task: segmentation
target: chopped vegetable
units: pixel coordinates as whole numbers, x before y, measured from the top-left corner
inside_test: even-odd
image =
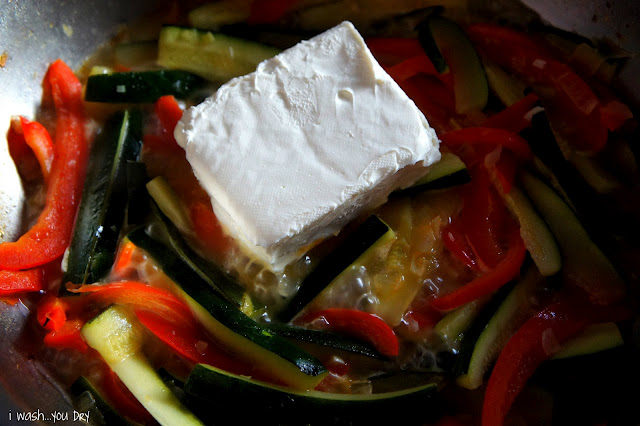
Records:
[[[7,242],[0,244],[0,268],[14,270],[25,269],[45,264],[61,256],[70,242],[76,211],[83,185],[87,160],[88,147],[85,134],[85,123],[81,84],[70,68],[59,59],[50,66],[45,78],[45,86],[51,93],[56,111],[56,123],[55,152],[50,174],[45,207],[36,224],[15,242]]]
[[[315,328],[326,329],[368,341],[382,354],[391,357],[397,356],[399,352],[399,346],[397,337],[391,328],[380,317],[366,312],[349,309],[332,308],[319,311],[310,312],[297,319],[296,323],[309,325]]]
[[[560,345],[592,323],[609,319],[617,319],[625,317],[625,312],[620,310],[583,305],[578,302],[568,302],[564,301],[551,305],[527,321],[509,340],[498,358],[488,383],[483,406],[482,419],[483,425],[501,425],[516,397],[539,364],[553,355],[560,349]]]

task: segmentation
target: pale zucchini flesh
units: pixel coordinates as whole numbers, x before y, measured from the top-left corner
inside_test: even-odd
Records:
[[[86,324],[81,331],[89,346],[98,351],[110,367],[145,408],[162,426],[179,425],[183,426],[196,425],[202,425],[201,421],[183,405],[165,384],[151,365],[142,351],[144,331],[133,314],[123,307],[114,305]]]

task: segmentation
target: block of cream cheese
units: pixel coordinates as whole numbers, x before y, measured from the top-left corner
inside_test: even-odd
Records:
[[[352,23],[345,22],[262,63],[255,72],[231,80],[204,102],[187,110],[176,127],[175,138],[186,151],[187,158],[201,184],[211,197],[215,213],[229,234],[235,238],[252,254],[277,272],[304,254],[306,249],[320,239],[336,234],[357,215],[383,203],[394,189],[408,186],[424,174],[427,167],[440,159],[439,140],[422,113],[376,61]]]

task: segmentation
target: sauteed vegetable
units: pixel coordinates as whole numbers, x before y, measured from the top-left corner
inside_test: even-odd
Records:
[[[487,22],[445,6],[390,13],[360,10],[356,24],[375,59],[423,113],[440,140],[441,159],[409,187],[395,189],[384,204],[364,211],[334,236],[310,243],[301,257],[280,270],[254,256],[224,228],[174,133],[185,112],[234,78],[253,72],[260,62],[333,26],[341,2],[265,1],[175,7],[162,14],[163,25],[151,41],[133,25],[76,74],[60,59],[50,65],[43,82],[42,112],[38,118],[14,117],[6,133],[11,155],[41,214],[18,241],[0,244],[0,295],[4,302],[29,305],[49,362],[70,389],[77,407],[91,412],[91,421],[107,424],[218,424],[230,418],[269,424],[372,424],[387,418],[402,424],[615,424],[639,421],[629,389],[640,377],[632,328],[638,320],[638,206],[637,121],[625,99],[610,88],[617,64],[588,40],[541,26],[527,29]],[[60,359],[74,359],[72,371]]]

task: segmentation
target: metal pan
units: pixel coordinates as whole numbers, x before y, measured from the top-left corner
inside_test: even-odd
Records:
[[[20,234],[24,194],[14,166],[8,154],[4,136],[12,115],[34,116],[41,96],[41,82],[48,63],[60,57],[75,69],[100,45],[110,39],[121,25],[152,10],[159,2],[152,0],[0,0],[0,55],[6,54],[6,61],[0,70],[0,242],[15,240]],[[590,1],[584,0],[563,0],[481,1],[468,0],[490,15],[517,19],[524,4],[540,15],[541,19],[557,27],[611,43],[628,52],[634,52],[636,57],[627,62],[616,83],[636,106],[640,105],[640,62],[637,55],[640,45],[640,2],[633,0]],[[20,305],[13,307],[0,302],[0,424],[17,424],[16,415],[18,411],[35,411],[42,414],[41,423],[50,424],[52,412],[71,413],[67,424],[80,424],[73,421],[73,409],[63,388],[39,359],[37,345],[30,342],[28,337],[31,333],[25,320],[28,311]]]

